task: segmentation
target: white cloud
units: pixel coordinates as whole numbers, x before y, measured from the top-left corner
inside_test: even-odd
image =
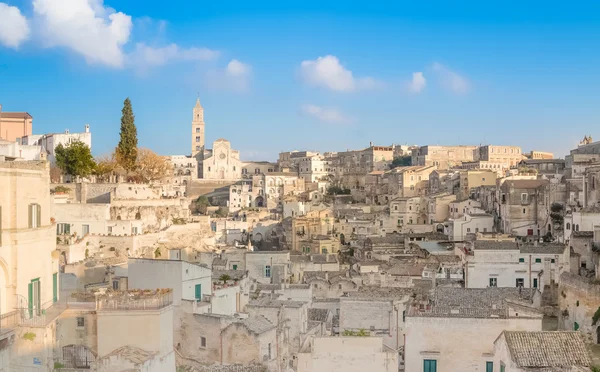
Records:
[[[11,6],[4,3],[0,3],[0,44],[4,45],[11,48],[17,48],[29,37],[30,29],[26,18],[17,7]]]
[[[460,75],[454,71],[445,66],[437,62],[432,65],[433,70],[437,73],[441,80],[441,82],[444,88],[454,93],[459,94],[465,94],[469,91],[471,87],[469,81],[464,77]]]
[[[310,116],[316,118],[321,121],[332,124],[338,124],[351,123],[353,120],[342,113],[338,110],[333,108],[326,108],[315,105],[310,104],[306,104],[301,107],[301,112],[303,115]]]
[[[225,68],[207,71],[207,82],[213,89],[220,90],[227,90],[242,93],[249,90],[252,76],[252,67],[248,64],[242,62],[236,59],[232,59]]]
[[[336,91],[350,92],[362,89],[374,89],[384,84],[370,77],[359,78],[355,78],[352,72],[342,65],[337,57],[330,55],[322,57],[319,57],[315,60],[307,60],[302,62],[300,68],[301,77],[306,84],[313,86],[325,88]]]
[[[218,58],[220,52],[205,48],[182,48],[175,44],[171,44],[167,46],[155,48],[149,46],[144,43],[137,43],[134,52],[131,54],[129,63],[139,68],[161,66],[172,62],[187,61],[206,61]]]
[[[129,41],[132,27],[131,17],[121,12],[116,12],[112,9],[104,6],[103,0],[33,0],[34,12],[39,22],[48,47],[65,47],[82,55],[89,64],[101,64],[118,68],[124,66],[125,58],[122,47]]]
[[[415,93],[419,93],[425,89],[426,85],[426,79],[423,74],[422,72],[414,72],[412,75],[412,79],[410,83],[409,84],[409,88],[410,92]]]
[[[245,78],[249,76],[251,72],[250,66],[239,61],[235,59],[230,61],[225,70],[227,75],[232,77]]]

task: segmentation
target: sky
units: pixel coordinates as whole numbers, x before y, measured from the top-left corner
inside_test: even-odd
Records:
[[[110,154],[118,142],[121,110],[125,97],[131,97],[140,144],[166,156],[190,154],[192,108],[199,96],[205,111],[207,147],[217,138],[227,138],[244,160],[276,160],[278,152],[296,150],[335,151],[366,148],[370,142],[379,145],[404,144],[474,145],[485,144],[522,146],[523,150],[551,151],[561,158],[586,135],[600,138],[600,2],[510,1],[368,1],[226,1],[56,0],[0,0],[0,103],[5,111],[28,111],[33,117],[34,134],[84,130],[85,123],[91,125],[94,155]]]

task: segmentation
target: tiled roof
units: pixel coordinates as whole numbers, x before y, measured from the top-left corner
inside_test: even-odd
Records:
[[[563,254],[566,247],[565,245],[555,244],[541,244],[536,246],[532,245],[520,245],[520,253],[541,254]]]
[[[330,311],[326,309],[322,309],[310,308],[312,309],[308,309],[308,319],[309,321],[322,322],[326,322],[328,317],[329,312]]]
[[[506,180],[505,184],[507,188],[513,187],[516,189],[535,189],[550,182],[547,180],[541,179],[537,179],[535,180]]]
[[[527,368],[559,367],[564,368],[578,366],[589,367],[591,363],[589,355],[579,332],[542,332],[504,331],[504,336],[510,352],[512,360],[520,367]]]
[[[32,118],[32,116],[26,112],[2,112],[1,117],[2,118],[21,119]]]
[[[251,332],[257,334],[261,334],[265,332],[275,328],[275,325],[274,325],[261,315],[252,316],[245,319],[240,322],[243,325]]]
[[[265,297],[250,302],[246,306],[253,307],[279,308],[281,307],[294,308],[298,308],[302,307],[305,303],[300,301],[282,300],[275,300]]]
[[[414,308],[410,310],[409,315],[421,317],[448,317],[471,318],[506,318],[508,309],[507,301],[516,301],[525,304],[530,304],[534,289],[502,288],[468,289],[464,288],[438,287],[435,291],[430,309],[424,311]]]
[[[519,248],[517,242],[513,241],[506,241],[484,240],[478,240],[474,242],[474,249],[477,250],[518,250]]]
[[[399,234],[395,233],[391,233],[393,234],[388,234],[384,237],[373,237],[367,239],[373,244],[404,244],[404,235]]]
[[[358,291],[348,293],[348,297],[355,299],[364,299],[399,300],[404,296],[413,294],[416,290],[413,288],[387,287],[366,286],[362,286]],[[342,301],[345,297],[342,297]]]
[[[573,237],[578,238],[591,238],[594,236],[594,232],[592,231],[573,231],[572,234]]]
[[[337,259],[336,255],[318,254],[316,254],[311,256],[312,258],[312,262],[320,264],[327,263],[334,263],[338,262]]]

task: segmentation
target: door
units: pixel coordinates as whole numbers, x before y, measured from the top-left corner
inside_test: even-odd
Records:
[[[195,298],[198,302],[199,301],[202,299],[201,284],[196,284],[195,287]]]
[[[31,281],[28,286],[28,307],[30,318],[34,315],[38,316],[41,315],[41,289],[39,277]]]
[[[58,299],[58,273],[54,273],[53,276],[53,302],[56,303]]]
[[[437,360],[424,360],[424,366],[423,371],[426,372],[437,372]]]
[[[533,278],[533,286],[534,288],[538,288],[538,278]]]
[[[82,226],[82,236],[84,237],[88,234],[90,229],[89,225],[85,224],[83,225]]]

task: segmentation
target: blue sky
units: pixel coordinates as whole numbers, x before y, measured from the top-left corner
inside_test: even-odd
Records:
[[[92,125],[94,154],[110,153],[118,141],[120,112],[125,96],[132,99],[141,145],[163,154],[188,154],[191,113],[198,92],[205,110],[207,142],[227,137],[245,159],[275,159],[278,152],[296,149],[336,151],[366,147],[370,140],[377,144],[491,144],[523,146],[523,150],[547,150],[563,157],[586,133],[596,137],[600,113],[600,3],[536,1],[387,2],[309,1],[216,2],[104,0],[0,0],[0,101],[4,111],[27,111],[34,116],[34,133],[83,130],[85,122]]]

